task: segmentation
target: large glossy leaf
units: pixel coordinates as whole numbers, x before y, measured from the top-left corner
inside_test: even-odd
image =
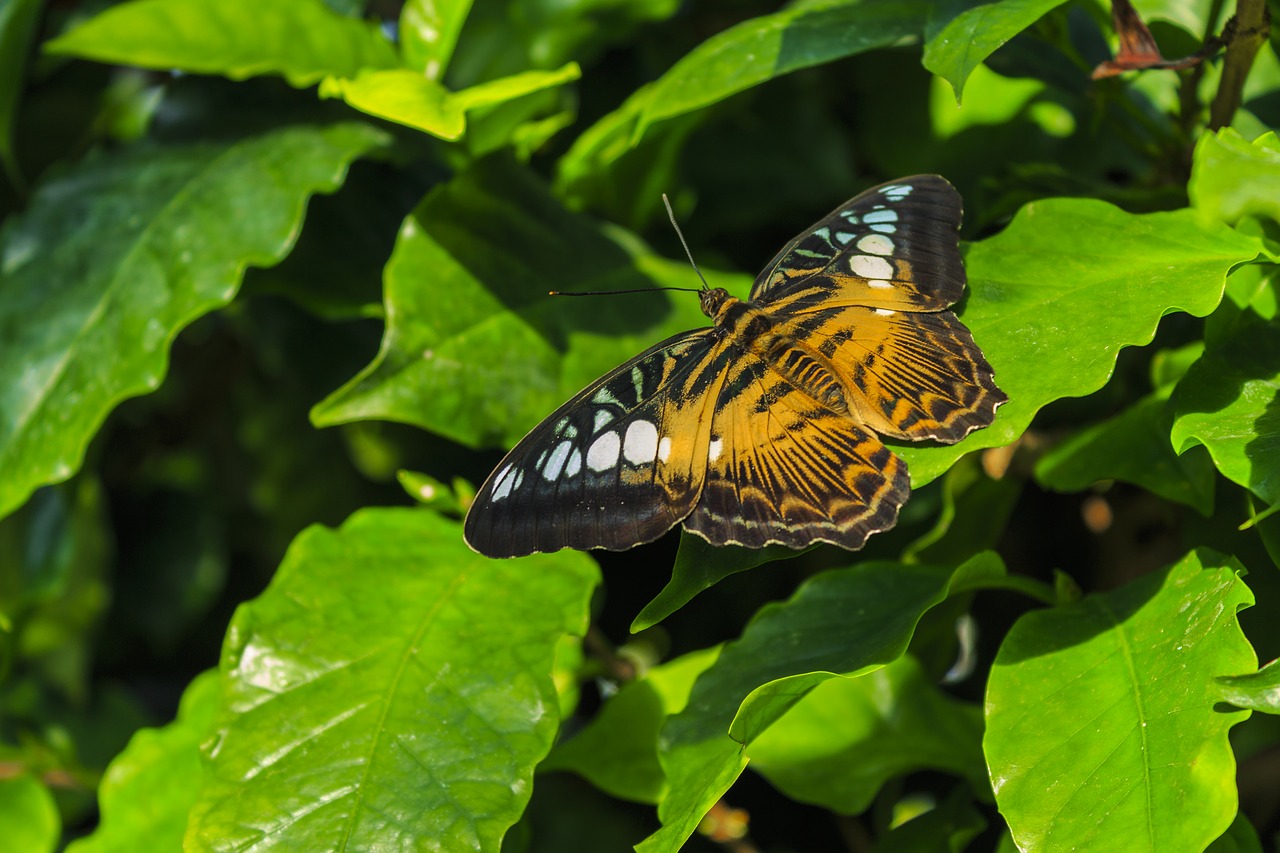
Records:
[[[22,774],[13,777],[0,779],[0,833],[10,849],[27,853],[52,853],[57,847],[61,826],[57,805],[51,792],[34,775]]]
[[[751,767],[787,796],[844,814],[859,814],[868,808],[883,785],[892,778],[921,769],[950,772],[965,777],[980,791],[986,786],[985,764],[981,749],[982,709],[950,698],[930,682],[914,658],[904,655],[881,669],[857,678],[833,678],[818,686],[750,744]]]
[[[203,765],[199,746],[212,733],[214,716],[218,707],[220,687],[217,673],[211,671],[198,676],[185,691],[176,720],[163,728],[139,730],[109,766],[99,788],[100,823],[93,833],[72,843],[66,853],[129,853],[138,849],[139,839],[145,838],[154,850],[181,850],[190,810],[197,800],[203,785]]]
[[[688,654],[648,670],[639,678],[626,684],[614,695],[608,698],[601,710],[582,731],[557,746],[539,768],[539,772],[561,770],[576,772],[610,795],[624,799],[657,804],[666,792],[666,781],[659,760],[659,732],[668,716],[684,709],[696,678],[716,660],[720,648],[713,647]]]
[[[36,26],[42,0],[0,0],[0,167],[4,168],[14,185],[20,186],[22,181],[13,149],[12,133],[14,129],[30,42]]]
[[[1207,552],[1196,552],[1168,570],[1154,572],[1114,592],[1090,596],[1077,604],[1023,615],[1003,641],[988,681],[984,746],[999,807],[1021,849],[1089,849],[1101,844],[1113,849],[1152,851],[1202,849],[1227,828],[1236,813],[1235,762],[1227,737],[1230,727],[1247,717],[1248,712],[1220,710],[1216,676],[1253,671],[1257,660],[1239,628],[1236,612],[1252,603],[1252,594],[1238,577],[1239,565]]]
[[[1280,660],[1274,660],[1256,672],[1239,675],[1221,676],[1217,678],[1223,698],[1236,706],[1273,714],[1280,714]]]
[[[638,848],[646,853],[677,850],[714,803],[726,792],[747,764],[752,742],[814,688],[833,678],[860,675],[879,669],[902,655],[922,614],[946,598],[953,587],[976,585],[1003,574],[1003,566],[993,554],[985,554],[955,569],[880,562],[867,562],[849,569],[825,572],[802,585],[788,602],[769,605],[759,611],[737,641],[727,644],[716,662],[698,678],[685,710],[669,720],[662,733],[664,748],[660,758],[671,789],[658,810],[664,826]]]
[[[789,72],[888,46],[922,31],[930,4],[914,0],[830,0],[819,3],[796,4],[778,13],[748,20],[712,37],[684,57],[646,91],[632,135],[633,143],[654,123],[705,107],[729,96]]]
[[[1063,0],[999,0],[973,4],[945,22],[931,20],[924,49],[923,63],[926,68],[949,81],[959,102],[967,79],[974,69],[1003,44],[1051,10],[1062,4]]]
[[[360,511],[336,531],[314,527],[297,537],[266,593],[237,610],[222,660],[223,704],[209,757],[211,772],[185,837],[187,850],[241,850],[254,847],[306,850],[428,849],[494,851],[529,799],[534,765],[548,752],[558,727],[557,698],[552,676],[557,646],[566,634],[582,635],[598,571],[587,556],[571,553],[508,561],[487,561],[463,544],[460,525],[424,510],[382,509]]]
[[[1163,314],[1178,310],[1202,317],[1212,311],[1221,299],[1227,272],[1236,264],[1256,256],[1260,242],[1215,223],[1203,223],[1192,210],[1134,215],[1097,200],[1057,199],[1027,204],[1001,234],[970,246],[965,259],[971,287],[961,315],[994,368],[998,385],[1010,396],[993,426],[975,432],[956,446],[894,445],[910,467],[914,486],[931,481],[968,450],[1008,444],[1022,434],[1039,408],[1061,397],[1084,396],[1102,387],[1110,377],[1120,348],[1149,343]]]
[[[135,0],[108,8],[75,29],[47,43],[44,49],[53,53],[140,67],[222,75],[237,80],[263,74],[281,74],[292,86],[307,87],[327,76],[352,77],[363,69],[394,68],[400,63],[394,49],[374,24],[335,14],[320,0]]]
[[[1194,155],[1192,175],[1187,189],[1193,205],[1207,214],[1232,224],[1245,215],[1263,215],[1280,222],[1280,142],[1274,132],[1268,133],[1249,143],[1234,128],[1226,127],[1216,133],[1206,133],[1198,141]]]
[[[1241,310],[1227,303],[1215,318],[1220,320],[1219,333],[1211,338],[1202,358],[1191,367],[1176,389],[1173,399],[1174,419],[1170,437],[1173,448],[1182,454],[1198,444],[1207,448],[1215,466],[1223,475],[1272,504],[1280,498],[1280,319],[1264,320],[1251,310]]]
[[[86,446],[110,410],[121,400],[156,389],[164,374],[168,345],[186,324],[233,299],[246,266],[267,266],[279,261],[294,243],[309,194],[331,191],[340,184],[351,161],[382,143],[385,134],[359,123],[323,126],[287,126],[252,138],[168,147],[139,146],[110,155],[92,157],[41,188],[24,214],[9,221],[0,235],[0,405],[0,515],[11,511],[37,486],[66,479],[79,467]]]
[[[687,265],[658,258],[632,243],[620,246],[587,218],[567,212],[529,172],[503,160],[489,160],[432,192],[405,222],[385,275],[387,326],[379,356],[366,370],[315,408],[312,419],[321,426],[372,417],[414,424],[472,446],[513,443],[564,400],[606,370],[670,334],[707,323],[693,295],[638,294],[574,299],[547,297],[548,290],[626,289],[666,284],[689,286],[692,274]]]

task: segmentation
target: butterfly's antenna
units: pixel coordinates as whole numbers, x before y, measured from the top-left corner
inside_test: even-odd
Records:
[[[671,205],[666,194],[662,193],[662,198],[668,214],[670,222],[675,230],[688,258],[696,273],[703,283],[703,290],[710,290],[709,285],[694,259],[687,243],[677,222]]]
[[[655,288],[645,288],[603,291],[580,291],[576,292],[554,291],[549,291],[548,296],[587,296],[612,295],[638,293],[650,293],[662,291],[700,292],[699,289],[693,288],[671,287],[659,287]]]

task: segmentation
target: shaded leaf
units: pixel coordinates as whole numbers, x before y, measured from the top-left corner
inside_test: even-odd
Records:
[[[961,786],[952,790],[945,800],[934,808],[892,829],[881,838],[873,850],[879,853],[935,853],[939,851],[959,852],[970,848],[968,844],[986,828],[986,820],[976,809],[966,788]]]
[[[587,557],[573,552],[506,561],[489,561],[465,548],[460,525],[423,510],[373,509],[356,512],[338,531],[312,527],[296,538],[266,593],[236,611],[221,662],[223,701],[209,758],[211,771],[187,831],[186,850],[227,850],[262,845],[308,850],[437,847],[445,850],[496,849],[528,801],[534,765],[548,752],[558,727],[557,696],[552,677],[557,648],[565,634],[583,634],[598,570]]]
[[[374,24],[339,15],[317,0],[134,0],[109,8],[45,46],[46,52],[139,67],[220,75],[239,80],[262,74],[280,74],[294,87],[309,87],[327,76],[353,77],[363,69],[398,67],[399,61],[393,48]]]
[[[931,481],[967,451],[1010,443],[1025,430],[1037,410],[1053,400],[1092,393],[1107,384],[1120,348],[1150,343],[1162,315],[1177,310],[1204,317],[1220,302],[1227,272],[1237,263],[1255,257],[1260,243],[1223,226],[1202,223],[1192,210],[1134,215],[1097,200],[1055,199],[1027,204],[1001,234],[970,246],[966,258],[970,287],[962,317],[995,370],[996,383],[1010,396],[992,427],[976,431],[959,444],[943,447],[893,445],[910,466],[913,487]]]
[[[161,728],[143,729],[134,734],[127,747],[110,764],[99,787],[100,823],[93,833],[72,843],[66,853],[109,853],[113,851],[136,851],[142,838],[155,850],[181,850],[190,810],[199,796],[203,783],[203,763],[199,745],[213,732],[213,720],[219,704],[220,686],[217,672],[209,671],[197,677],[185,690],[175,722]]]
[[[923,61],[925,68],[949,81],[954,89],[957,102],[961,100],[964,84],[973,70],[1007,41],[1033,24],[1046,13],[1062,4],[1063,0],[997,0],[973,5],[946,21],[931,20],[924,48]]]
[[[1152,573],[1113,592],[1087,597],[1077,604],[1027,614],[1019,619],[1000,646],[987,687],[985,748],[998,805],[1021,849],[1087,849],[1099,843],[1125,850],[1201,849],[1227,829],[1236,812],[1235,761],[1227,739],[1228,730],[1249,713],[1218,711],[1217,675],[1253,670],[1256,658],[1238,626],[1236,611],[1252,603],[1252,594],[1238,577],[1239,565],[1206,552],[1195,552],[1170,569]]]
[[[383,142],[384,134],[363,124],[338,124],[327,126],[294,126],[239,140],[168,147],[139,146],[90,159],[42,187],[27,210],[0,230],[0,335],[7,343],[0,351],[0,507],[0,515],[12,510],[37,486],[67,479],[80,464],[87,444],[110,410],[122,400],[156,389],[163,377],[168,346],[183,326],[232,300],[247,265],[265,266],[278,262],[294,243],[308,195],[332,190],[340,184],[350,162]]]
[[[511,445],[550,411],[605,370],[664,337],[705,322],[695,297],[639,294],[585,299],[548,298],[548,290],[594,290],[689,284],[688,264],[659,259],[634,242],[622,246],[587,218],[567,212],[527,170],[501,159],[490,159],[433,191],[405,222],[386,273],[387,326],[379,355],[362,373],[313,409],[313,422],[325,426],[371,417],[415,424],[470,446]]]
[[[1223,699],[1241,708],[1256,710],[1271,714],[1280,714],[1280,661],[1273,661],[1256,672],[1243,675],[1217,677]]]
[[[891,779],[921,769],[953,773],[969,780],[979,791],[987,786],[982,747],[982,709],[950,698],[929,682],[917,661],[905,655],[881,668],[857,678],[831,678],[814,689],[751,743],[748,750],[753,768],[788,797],[852,816],[867,810],[884,784]]]
[[[648,670],[641,678],[626,684],[613,696],[607,699],[602,709],[581,732],[557,746],[539,766],[539,772],[561,770],[576,772],[610,795],[624,799],[653,804],[658,803],[666,792],[666,781],[659,760],[659,732],[668,716],[683,710],[696,678],[718,657],[719,647],[713,647],[688,654]]]
[[[678,849],[713,804],[726,792],[747,764],[751,743],[817,685],[841,675],[860,675],[879,669],[902,655],[921,616],[956,588],[1004,573],[996,556],[986,553],[955,570],[887,562],[866,562],[848,569],[824,572],[802,585],[788,601],[763,607],[746,627],[740,639],[726,645],[715,663],[698,678],[685,710],[669,720],[662,733],[664,748],[660,757],[670,788],[658,811],[664,827],[637,848],[645,853]]]
[[[29,46],[37,24],[42,4],[41,0],[0,0],[0,163],[15,186],[23,186],[13,146],[13,135],[22,89],[24,70],[27,62]]]
[[[1216,133],[1205,133],[1198,139],[1193,159],[1192,175],[1187,189],[1193,206],[1210,216],[1228,223],[1234,223],[1244,216],[1259,214],[1280,222],[1280,142],[1274,132],[1267,133],[1250,143],[1231,127],[1224,127]]]
[[[37,779],[30,775],[24,774],[9,778],[0,779],[0,833],[9,849],[26,853],[51,853],[57,848],[61,827],[59,812],[51,792]]]

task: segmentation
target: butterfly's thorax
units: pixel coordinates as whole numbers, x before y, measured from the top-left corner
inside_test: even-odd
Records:
[[[824,406],[840,413],[849,411],[846,396],[835,370],[826,357],[805,344],[799,337],[789,334],[785,325],[780,325],[763,309],[751,302],[739,300],[720,288],[704,292],[702,308],[714,321],[716,326],[740,348],[755,355],[771,369]]]

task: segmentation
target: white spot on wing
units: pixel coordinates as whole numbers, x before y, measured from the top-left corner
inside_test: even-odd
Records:
[[[896,233],[897,227],[891,224],[874,224],[869,226],[871,230],[886,234],[891,234]]]
[[[658,446],[658,432],[656,426],[651,422],[643,420],[637,420],[630,424],[626,432],[623,444],[623,454],[628,461],[634,465],[640,465],[652,462],[657,454]]]
[[[671,447],[671,440],[669,436],[663,436],[660,441],[658,447],[658,459],[665,464],[669,456]]]
[[[854,255],[849,260],[849,266],[853,274],[872,279],[888,279],[894,275],[894,268],[885,258],[871,255]]]
[[[835,234],[835,241],[843,245],[848,243],[853,240],[856,235],[852,233],[840,231]]]
[[[587,451],[586,460],[588,467],[597,472],[602,472],[611,468],[617,464],[621,443],[617,433],[610,431],[597,437]]]
[[[873,310],[877,315],[884,316],[891,316],[895,314],[894,310],[878,308]]]
[[[885,210],[876,210],[863,216],[863,221],[868,224],[875,223],[884,223],[897,222],[899,218],[897,212],[893,210],[883,209]]]
[[[570,454],[564,472],[565,476],[571,478],[577,475],[581,470],[583,459],[582,454],[579,449],[574,448]]]
[[[598,432],[613,421],[615,418],[610,412],[604,409],[599,409],[595,411],[593,432]]]
[[[892,289],[893,285],[890,281],[879,279],[869,279],[868,284],[871,288],[880,289]]]
[[[546,464],[542,469],[542,476],[549,481],[554,481],[559,478],[567,460],[572,446],[569,441],[562,441],[552,450]]]
[[[496,502],[505,498],[509,495],[515,478],[512,475],[513,471],[513,467],[509,464],[501,471],[495,479],[491,500]]]
[[[858,241],[857,246],[860,251],[870,254],[886,256],[891,255],[894,251],[894,244],[892,240],[887,237],[880,234],[870,234]]]
[[[719,438],[713,438],[709,444],[708,455],[708,462],[715,462],[719,457],[723,448],[723,441]]]

